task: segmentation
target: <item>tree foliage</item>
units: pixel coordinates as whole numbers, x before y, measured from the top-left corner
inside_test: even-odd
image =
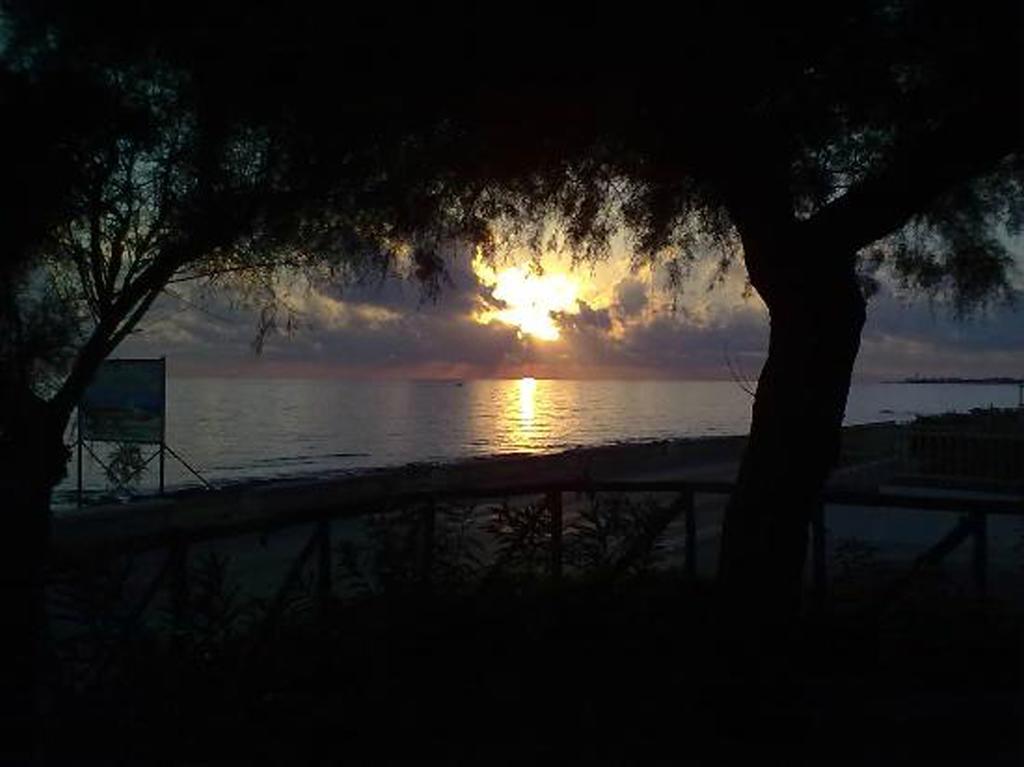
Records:
[[[110,2],[91,7],[69,1],[4,1],[3,97],[11,112],[7,196],[22,202],[4,209],[3,378],[9,401],[21,401],[43,367],[56,382],[40,394],[65,416],[98,363],[129,333],[171,281],[247,275],[249,287],[268,292],[274,269],[316,266],[338,278],[399,267],[427,282],[443,282],[445,248],[467,241],[492,254],[511,237],[543,248],[554,221],[577,257],[600,257],[615,231],[627,231],[638,263],[658,260],[681,281],[695,258],[711,254],[724,272],[743,253],[751,280],[766,299],[794,275],[812,288],[822,267],[860,251],[864,272],[888,268],[908,286],[948,295],[960,311],[1012,293],[1007,237],[1022,225],[1020,4],[1005,1],[953,6],[916,0],[870,0],[797,7],[742,3],[690,4],[670,18],[637,12],[609,17],[548,8],[541,22],[517,9],[395,11],[387,7],[354,6],[334,15],[296,4]],[[770,258],[751,258],[753,241],[779,240]],[[281,321],[271,309],[262,328]]]

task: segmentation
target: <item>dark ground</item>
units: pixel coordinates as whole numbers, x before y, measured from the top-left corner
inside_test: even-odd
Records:
[[[715,629],[710,593],[665,574],[650,574],[619,583],[575,582],[555,592],[541,582],[494,582],[468,595],[437,597],[412,592],[330,610],[324,625],[296,619],[256,644],[252,632],[182,633],[170,641],[140,638],[129,641],[97,687],[56,696],[40,742],[46,763],[193,764],[246,763],[295,764],[423,763],[470,764],[1004,764],[1022,764],[1022,636],[1020,614],[1001,606],[935,594],[911,595],[881,617],[865,611],[865,603],[836,605],[829,617],[805,618],[785,652],[770,656],[758,639],[750,663],[739,662],[730,638]]]

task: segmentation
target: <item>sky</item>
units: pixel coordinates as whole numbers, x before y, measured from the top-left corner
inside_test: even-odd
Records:
[[[733,266],[723,281],[715,281],[715,258],[698,261],[681,290],[669,288],[664,269],[631,269],[628,248],[617,242],[605,260],[573,267],[568,256],[546,253],[539,260],[539,271],[525,252],[509,252],[491,264],[469,252],[448,259],[448,278],[437,297],[430,297],[415,280],[392,276],[344,286],[325,281],[314,285],[293,275],[281,275],[276,286],[294,312],[294,331],[271,334],[259,355],[252,349],[260,312],[233,292],[180,283],[158,300],[138,331],[121,345],[114,356],[167,356],[171,375],[441,379],[504,378],[513,377],[635,379],[664,378],[755,381],[767,351],[768,317],[762,302],[746,290],[742,265]],[[946,305],[885,285],[870,301],[854,379],[871,381],[917,375],[1024,376],[1024,307],[996,307],[969,319],[956,319]],[[1018,285],[1024,262],[1018,253]]]

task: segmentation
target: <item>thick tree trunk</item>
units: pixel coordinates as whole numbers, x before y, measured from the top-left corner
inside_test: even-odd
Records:
[[[854,254],[813,252],[806,244],[791,239],[754,242],[744,241],[750,279],[769,308],[771,326],[768,358],[761,373],[754,403],[749,443],[741,463],[737,487],[726,510],[720,561],[720,587],[728,615],[758,633],[788,626],[799,610],[810,521],[820,502],[824,484],[839,455],[841,427],[866,307],[854,271]]]
[[[3,657],[12,664],[2,673],[3,712],[6,721],[14,722],[21,739],[7,739],[0,748],[18,759],[37,722],[40,675],[46,667],[41,658],[46,649],[45,577],[49,559],[51,490],[65,477],[70,452],[63,442],[64,431],[80,397],[103,360],[143,314],[175,266],[169,261],[139,277],[131,294],[126,291],[81,348],[62,386],[51,400],[44,400],[33,392],[26,366],[18,358],[17,343],[4,350],[6,369],[0,370],[0,494],[3,504],[3,529],[0,535],[0,596],[3,600],[2,621],[5,637],[17,647]],[[0,328],[16,331],[18,319],[0,318]],[[12,307],[16,300],[6,296],[3,306]]]
[[[50,503],[52,487],[65,475],[68,451],[63,442],[63,430],[66,420],[40,400],[30,395],[22,400],[13,417],[6,419],[0,441],[0,496],[3,500],[4,528],[0,540],[0,592],[3,633],[11,649],[5,652],[2,677],[3,715],[8,734],[0,748],[4,762],[27,763],[39,736],[40,675],[45,669],[44,658],[46,625],[44,583],[50,534]]]

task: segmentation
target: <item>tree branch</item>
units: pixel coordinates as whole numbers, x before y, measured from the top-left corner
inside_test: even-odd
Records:
[[[107,308],[73,362],[69,374],[51,401],[51,405],[60,416],[69,416],[98,367],[114,346],[110,345],[114,338],[121,340],[132,327],[131,320],[124,322],[130,315],[136,323],[170,277],[182,264],[188,261],[191,251],[180,244],[176,249],[166,251],[139,275],[135,281],[125,286]],[[138,312],[141,303],[143,310]]]
[[[156,288],[147,293],[135,308],[131,314],[111,337],[108,343],[104,356],[105,357],[112,353],[116,348],[138,324],[150,307],[157,296],[162,292],[162,288]]]
[[[102,235],[102,206],[101,192],[98,187],[90,198],[89,223],[89,237],[88,260],[92,275],[92,280],[98,305],[101,311],[110,305],[111,297],[110,289],[104,279],[103,262],[103,256],[101,243]]]
[[[954,187],[990,172],[1006,157],[1024,148],[1020,109],[1015,105],[983,111],[962,111],[943,123],[940,127],[922,135],[907,136],[893,152],[894,160],[883,172],[856,185],[845,195],[826,206],[797,228],[825,250],[835,247],[859,249],[899,229],[913,216],[926,210],[942,195]]]

